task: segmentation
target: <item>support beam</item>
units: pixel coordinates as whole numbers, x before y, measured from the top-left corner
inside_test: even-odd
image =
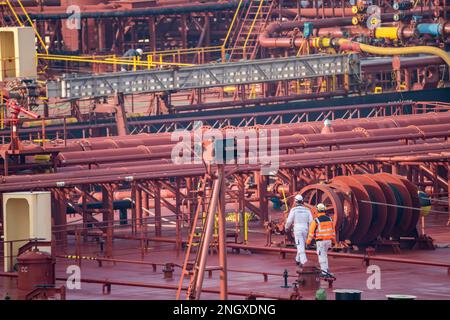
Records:
[[[227,258],[226,235],[226,223],[225,214],[226,201],[225,197],[226,191],[226,187],[224,175],[224,166],[219,164],[218,168],[219,172],[218,174],[218,178],[221,177],[220,182],[220,190],[218,202],[218,247],[219,255],[220,277],[220,300],[228,300],[228,292],[227,269]]]
[[[115,114],[117,126],[118,135],[120,136],[124,136],[129,134],[127,117],[125,107],[124,95],[119,92],[115,94],[115,98],[116,110]]]
[[[113,248],[114,226],[114,214],[113,197],[114,193],[113,192],[113,188],[109,185],[102,185],[102,190],[103,214],[103,222],[107,229],[105,236],[106,238],[105,257],[113,258]]]
[[[161,212],[161,189],[160,184],[158,181],[154,181],[153,184],[154,192],[155,212],[155,236],[158,237],[162,235],[162,231]]]

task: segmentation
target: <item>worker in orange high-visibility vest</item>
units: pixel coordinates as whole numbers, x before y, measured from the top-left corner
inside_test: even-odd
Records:
[[[322,275],[326,276],[329,275],[328,262],[328,258],[327,253],[330,248],[336,243],[336,238],[335,234],[334,225],[332,219],[326,215],[326,206],[321,203],[316,206],[318,212],[317,216],[310,225],[308,237],[306,243],[308,245],[310,245],[312,240],[315,239],[318,258],[321,270],[322,270]]]

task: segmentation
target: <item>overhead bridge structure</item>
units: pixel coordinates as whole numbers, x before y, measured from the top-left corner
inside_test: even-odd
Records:
[[[118,93],[129,94],[167,92],[229,86],[312,78],[335,76],[360,76],[360,66],[358,57],[350,54],[340,55],[313,55],[301,57],[294,57],[258,60],[226,63],[210,64],[192,67],[184,67],[168,70],[157,70],[133,72],[124,72],[85,76],[75,75],[67,75],[56,81],[51,81],[47,83],[48,98],[75,99],[110,96]]]

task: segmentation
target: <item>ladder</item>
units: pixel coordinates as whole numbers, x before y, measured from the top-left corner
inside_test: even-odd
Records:
[[[198,183],[202,185],[197,189],[201,190],[202,197],[200,197],[192,222],[191,230],[188,241],[186,247],[186,253],[184,261],[176,297],[177,300],[180,299],[182,288],[183,290],[183,281],[186,276],[190,276],[190,279],[188,289],[186,296],[187,299],[195,299],[194,286],[195,282],[198,277],[198,271],[199,267],[198,263],[201,252],[200,247],[197,253],[194,262],[191,259],[191,252],[195,244],[199,234],[200,236],[200,245],[205,239],[206,224],[203,218],[201,223],[199,223],[201,211],[204,204],[206,194],[205,193],[209,181],[205,177]]]
[[[216,212],[219,211],[219,230],[218,239],[219,259],[225,249],[224,228],[224,200],[223,196],[224,180],[224,175],[223,170],[218,170],[216,177],[212,179],[213,183],[211,196],[207,208],[207,212],[202,226],[198,227],[198,223],[202,206],[203,196],[199,201],[194,218],[186,249],[186,253],[176,296],[176,300],[180,299],[183,288],[183,282],[186,276],[190,277],[186,295],[186,300],[199,300],[200,298],[206,266],[206,260],[213,236],[214,230],[214,226],[216,219]],[[194,261],[190,261],[191,251],[195,243],[195,237],[200,232],[200,240],[198,244],[198,248]],[[202,190],[204,196],[205,194],[206,186],[211,180],[205,176],[202,181]],[[226,273],[226,266],[222,261],[219,267],[208,268],[208,270],[219,270]],[[221,298],[226,299],[227,294],[221,282],[221,297]],[[221,281],[226,281],[226,276],[221,272]],[[220,225],[222,222],[222,228]],[[220,243],[221,239],[223,243]]]
[[[270,0],[251,0],[248,5],[247,10],[242,10],[241,14],[236,17],[240,20],[236,24],[233,36],[231,38],[230,61],[242,60],[251,60],[255,58],[258,53],[259,48],[258,35],[262,32],[269,22],[274,5],[274,1]]]

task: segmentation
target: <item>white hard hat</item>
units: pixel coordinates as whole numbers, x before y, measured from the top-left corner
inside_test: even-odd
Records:
[[[143,50],[140,48],[135,51],[140,55],[144,54],[143,53]]]
[[[326,211],[326,207],[323,203],[319,203],[316,207],[319,212],[324,212]]]
[[[295,200],[298,202],[302,202],[303,200],[303,199],[302,195],[298,194],[295,196]]]
[[[331,121],[328,119],[327,118],[324,122],[324,125],[327,126],[331,126]]]

